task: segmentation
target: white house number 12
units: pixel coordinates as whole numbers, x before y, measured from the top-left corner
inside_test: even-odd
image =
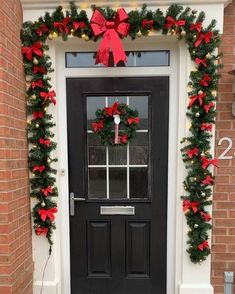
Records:
[[[218,143],[218,146],[222,145],[223,142],[226,141],[228,142],[228,146],[227,147],[221,154],[218,158],[218,159],[227,160],[233,159],[233,158],[232,154],[230,157],[230,155],[226,155],[230,150],[232,147],[233,143],[231,138],[227,137],[224,137],[220,139]]]

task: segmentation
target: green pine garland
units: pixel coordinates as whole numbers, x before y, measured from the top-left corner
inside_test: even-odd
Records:
[[[181,140],[184,145],[182,149],[183,159],[186,165],[187,173],[184,183],[186,195],[183,195],[183,207],[189,228],[188,251],[192,262],[197,263],[206,259],[210,252],[208,241],[208,230],[212,228],[210,221],[211,217],[207,211],[207,207],[211,205],[212,187],[214,179],[210,170],[210,165],[216,165],[216,160],[213,160],[210,152],[211,128],[215,121],[215,101],[219,75],[217,74],[219,55],[215,53],[220,41],[219,32],[214,29],[216,23],[214,19],[208,27],[202,26],[205,16],[204,12],[197,13],[181,6],[173,4],[168,9],[165,16],[160,9],[151,12],[144,4],[140,11],[136,10],[128,12],[130,28],[128,34],[133,40],[137,37],[147,36],[151,30],[167,34],[176,35],[179,40],[184,39],[187,45],[191,58],[196,64],[196,68],[190,73],[189,92],[189,106],[187,115],[191,121],[190,136]],[[57,204],[51,199],[58,194],[54,175],[57,171],[51,166],[56,160],[52,154],[56,147],[56,143],[52,141],[53,135],[52,129],[54,125],[52,116],[46,112],[49,105],[55,104],[55,93],[51,89],[50,78],[46,75],[53,71],[51,65],[50,58],[45,52],[49,49],[45,41],[60,36],[66,41],[70,35],[89,41],[96,41],[99,37],[94,37],[86,11],[78,11],[72,2],[69,10],[64,14],[61,5],[52,14],[46,13],[44,17],[40,17],[36,22],[24,22],[21,36],[23,45],[22,49],[26,76],[27,108],[29,119],[28,123],[30,150],[29,155],[29,168],[32,173],[31,182],[31,196],[37,199],[37,204],[33,207],[34,226],[36,233],[46,235],[50,244],[52,244],[52,232],[55,228],[54,215],[57,211]],[[111,20],[117,13],[109,7],[102,8],[92,7],[99,9],[106,19]]]

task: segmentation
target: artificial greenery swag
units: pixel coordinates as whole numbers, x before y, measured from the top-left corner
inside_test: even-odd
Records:
[[[147,37],[152,31],[166,35],[170,34],[186,42],[192,60],[195,64],[195,68],[191,72],[189,79],[188,92],[189,99],[187,115],[191,122],[190,135],[182,140],[183,145],[182,153],[186,168],[187,174],[184,181],[185,195],[183,195],[183,208],[189,228],[188,237],[188,252],[192,262],[199,263],[206,259],[210,252],[210,247],[208,241],[208,231],[211,227],[211,217],[208,211],[208,206],[211,205],[212,187],[214,180],[210,167],[217,164],[217,160],[213,158],[210,151],[212,126],[215,121],[215,101],[217,94],[217,87],[219,76],[217,72],[219,55],[215,52],[220,42],[219,32],[215,28],[216,23],[214,19],[207,27],[202,26],[206,13],[196,11],[174,4],[169,7],[165,14],[159,9],[149,11],[145,5],[139,10],[133,10],[127,14],[123,9],[116,11],[110,8],[101,8],[93,7],[94,13],[91,21],[84,10],[78,11],[75,5],[71,3],[70,9],[64,13],[60,5],[51,15],[47,12],[44,17],[40,17],[36,22],[24,22],[21,36],[23,45],[22,49],[26,78],[26,83],[29,139],[30,146],[29,157],[29,166],[31,174],[31,196],[36,198],[37,202],[33,209],[34,227],[37,235],[45,235],[52,245],[52,233],[55,228],[55,214],[57,210],[57,204],[53,199],[58,193],[55,182],[56,169],[52,167],[56,159],[52,156],[57,144],[53,140],[54,135],[52,131],[54,124],[52,115],[48,113],[48,107],[56,104],[55,93],[51,88],[49,73],[53,71],[50,59],[47,53],[48,47],[47,41],[60,36],[65,40],[70,36],[81,38],[85,41],[96,41],[101,38],[101,43],[96,62],[100,62],[107,66],[107,56],[109,57],[109,45],[107,35],[120,46],[121,39],[128,36],[133,40],[140,37]],[[125,60],[125,54],[114,46],[113,53],[116,57],[115,63]],[[95,16],[96,12],[102,20],[102,27]]]

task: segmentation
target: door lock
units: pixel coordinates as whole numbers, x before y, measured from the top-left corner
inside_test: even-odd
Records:
[[[75,215],[75,211],[74,202],[77,201],[86,201],[86,198],[78,198],[74,197],[74,193],[72,191],[70,194],[70,215],[73,216]]]

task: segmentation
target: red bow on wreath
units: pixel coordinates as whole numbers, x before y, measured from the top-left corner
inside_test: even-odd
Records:
[[[95,133],[102,129],[103,129],[104,125],[103,121],[102,120],[100,121],[97,123],[98,122],[93,122],[92,124],[92,128],[94,132]]]
[[[34,53],[36,55],[40,57],[42,57],[43,56],[42,45],[40,42],[38,42],[34,44],[30,47],[23,47],[22,49],[22,53],[27,56],[25,57],[29,60],[32,61],[32,57]]]
[[[213,178],[209,175],[208,174],[202,182],[203,185],[213,185]]]
[[[193,155],[198,155],[198,150],[199,152],[198,148],[195,147],[195,148],[188,150],[187,153],[188,157],[191,159],[195,156]]]
[[[191,24],[190,29],[192,31],[196,29],[198,32],[201,32],[202,27],[202,23],[201,22],[197,22],[199,23]]]
[[[183,203],[183,211],[186,212],[191,208],[195,214],[198,210],[199,202],[191,202],[188,200],[184,200]]]
[[[56,102],[56,99],[54,98],[56,95],[55,91],[53,90],[49,92],[40,92],[40,98],[41,96],[44,100],[48,100],[49,99],[55,106]]]
[[[58,208],[55,207],[51,208],[47,210],[43,209],[39,209],[39,215],[40,215],[42,220],[45,221],[47,217],[52,221],[54,221],[55,218],[54,213],[58,212],[57,211],[57,209]]]
[[[68,17],[64,18],[61,22],[54,22],[53,24],[54,28],[55,28],[59,29],[60,33],[66,32],[64,33],[68,34],[69,32],[69,28],[67,26],[70,20],[70,17]]]
[[[208,87],[210,82],[211,82],[212,78],[207,74],[204,74],[204,76],[202,80],[200,81],[200,85],[206,87]]]
[[[48,196],[48,194],[53,192],[52,187],[50,186],[46,187],[48,188],[41,189],[42,193],[46,196]]]
[[[130,24],[126,22],[128,18],[127,14],[123,8],[117,9],[116,18],[112,21],[107,21],[99,10],[95,10],[91,19],[91,26],[93,33],[96,37],[103,34],[103,38],[100,44],[99,50],[97,54],[96,60],[96,64],[101,63],[108,67],[109,61],[109,57],[110,49],[112,49],[113,53],[114,60],[114,64],[116,64],[120,61],[126,62],[127,60],[122,44],[120,40],[120,35],[125,37],[128,35]]]
[[[206,96],[206,95],[205,93],[201,93],[203,94],[194,95],[190,97],[189,96],[190,100],[188,107],[192,107],[193,104],[198,100],[200,105],[202,105],[203,101],[203,100]]]
[[[113,116],[115,114],[120,114],[120,111],[118,111],[118,103],[116,102],[110,107],[105,107],[105,113],[109,116]]]
[[[210,159],[212,160],[205,158],[207,157],[202,157],[202,168],[205,169],[210,165],[215,165],[213,166],[218,167],[217,164],[218,164],[218,160],[217,158],[213,159]]]
[[[140,122],[140,118],[138,117],[134,117],[136,118],[128,118],[128,120],[127,120],[129,125],[134,123],[137,124]]]
[[[204,40],[207,45],[210,41],[213,35],[213,32],[209,32],[205,34],[201,33],[200,34],[198,39],[195,43],[195,47],[198,47],[201,43],[203,40]]]
[[[171,17],[169,16],[166,18],[167,22],[165,25],[166,28],[168,29],[173,26],[183,26],[187,23],[186,22],[185,20],[175,20]]]

